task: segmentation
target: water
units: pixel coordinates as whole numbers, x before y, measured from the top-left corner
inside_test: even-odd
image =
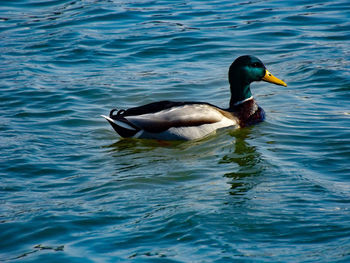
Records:
[[[323,1],[149,1],[97,1],[87,0],[21,1],[0,2],[0,150],[0,262],[230,262],[350,262],[350,256],[350,70],[350,5],[347,0]],[[226,108],[230,99],[227,78],[228,67],[235,58],[246,53],[259,57],[273,74],[289,83],[286,88],[266,83],[253,83],[252,91],[259,104],[266,110],[267,118],[263,124],[235,131],[223,131],[199,142],[167,143],[154,141],[120,140],[106,121],[100,117],[114,107],[125,108],[165,99],[206,101]]]

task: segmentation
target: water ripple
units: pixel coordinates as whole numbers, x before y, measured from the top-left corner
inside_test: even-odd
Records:
[[[347,262],[350,256],[349,186],[350,128],[349,18],[350,5],[344,0],[311,2],[302,0],[290,2],[253,0],[233,2],[229,1],[74,1],[69,0],[35,1],[4,1],[0,5],[0,87],[0,152],[0,261],[71,261],[75,262],[122,261],[173,261],[180,262],[277,261]],[[124,108],[164,99],[207,101],[226,108],[229,98],[227,71],[234,58],[245,53],[259,56],[275,75],[287,81],[289,87],[281,88],[265,83],[253,83],[252,88],[254,95],[267,114],[267,121],[256,126],[236,131],[223,131],[200,142],[171,143],[154,141],[120,140],[100,116],[115,107]]]

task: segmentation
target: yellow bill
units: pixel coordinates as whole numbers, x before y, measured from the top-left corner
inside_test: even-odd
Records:
[[[265,76],[261,79],[264,81],[287,87],[287,84],[283,81],[279,79],[274,76],[266,69],[265,72]]]

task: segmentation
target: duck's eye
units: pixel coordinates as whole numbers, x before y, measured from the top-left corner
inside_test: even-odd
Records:
[[[252,67],[258,68],[256,67],[261,67],[261,63],[256,62],[252,64]]]

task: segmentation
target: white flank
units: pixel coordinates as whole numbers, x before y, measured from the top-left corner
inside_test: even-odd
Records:
[[[187,140],[193,140],[202,138],[221,128],[223,128],[237,125],[237,122],[233,120],[223,117],[221,121],[215,123],[209,124],[204,124],[199,126],[181,127],[176,127],[170,128],[167,132],[174,135]]]
[[[121,127],[129,130],[134,130],[132,131],[137,130],[126,123],[116,120],[113,119],[107,116],[103,115],[101,115],[101,116],[110,121]]]

